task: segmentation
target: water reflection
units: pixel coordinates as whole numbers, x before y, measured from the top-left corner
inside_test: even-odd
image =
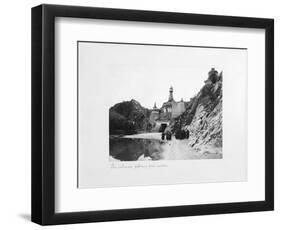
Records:
[[[159,160],[162,158],[161,155],[162,151],[163,153],[163,148],[164,142],[159,140],[149,139],[134,139],[126,138],[114,137],[110,137],[110,155],[116,159],[123,161],[137,161],[142,155],[146,158],[150,158],[152,160]]]

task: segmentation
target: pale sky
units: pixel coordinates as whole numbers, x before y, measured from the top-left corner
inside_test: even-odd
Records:
[[[79,83],[91,88],[95,93],[95,100],[103,100],[105,104],[110,107],[117,103],[133,99],[139,101],[141,105],[147,108],[152,108],[155,101],[158,108],[162,106],[162,103],[168,100],[170,86],[174,87],[174,99],[178,102],[182,97],[186,102],[192,97],[199,92],[207,78],[208,71],[213,67],[224,73],[224,78],[227,77],[227,72],[234,68],[240,68],[241,64],[241,60],[246,61],[247,50],[237,49],[204,48],[192,47],[185,47],[163,46],[141,45],[115,44],[79,42]]]

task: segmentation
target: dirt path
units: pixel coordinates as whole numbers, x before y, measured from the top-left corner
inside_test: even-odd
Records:
[[[177,160],[192,159],[196,159],[200,158],[199,154],[193,149],[188,146],[188,140],[178,140],[173,137],[172,140],[167,142],[165,146],[164,144],[164,152],[162,153],[164,161],[165,160]]]

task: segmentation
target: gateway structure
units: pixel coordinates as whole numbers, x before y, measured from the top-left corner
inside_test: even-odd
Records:
[[[169,90],[169,94],[168,101],[163,103],[162,107],[158,109],[155,102],[153,109],[151,113],[150,120],[157,123],[158,122],[163,123],[163,122],[167,124],[171,121],[170,120],[179,116],[184,112],[186,108],[185,103],[182,98],[180,102],[178,102],[174,100],[173,95],[173,87],[171,86]]]

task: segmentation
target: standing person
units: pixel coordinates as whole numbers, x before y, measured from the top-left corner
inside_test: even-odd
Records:
[[[161,139],[164,140],[165,140],[165,134],[166,133],[162,132]]]
[[[188,129],[186,131],[186,139],[190,139],[189,138],[190,133]]]
[[[166,135],[166,139],[169,140],[171,140],[171,137],[172,135],[170,131],[167,131]]]

